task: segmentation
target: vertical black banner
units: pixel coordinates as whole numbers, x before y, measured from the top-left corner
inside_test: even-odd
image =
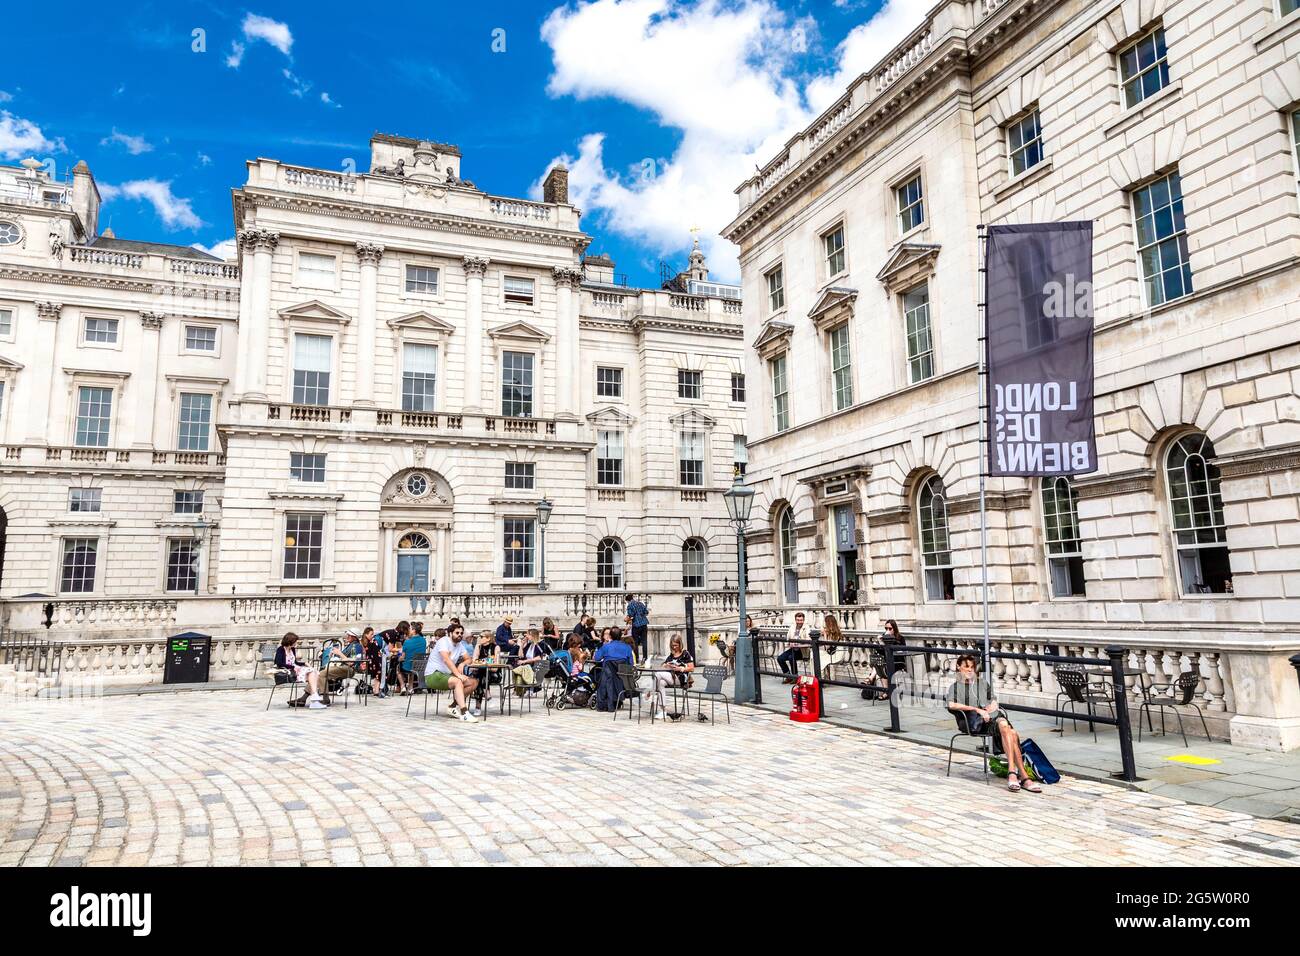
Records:
[[[1093,351],[1092,222],[989,226],[986,247],[986,348],[989,412],[989,474],[995,476],[1046,476],[1094,473],[1097,469],[1093,408]]]

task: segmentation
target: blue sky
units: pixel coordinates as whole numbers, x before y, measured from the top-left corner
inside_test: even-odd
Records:
[[[0,71],[0,162],[33,156],[54,162],[59,177],[85,158],[108,199],[100,219],[121,237],[216,247],[233,236],[229,190],[245,180],[245,160],[259,156],[328,169],[368,168],[368,138],[376,130],[455,143],[463,152],[462,175],[492,194],[530,195],[554,158],[566,158],[592,252],[608,252],[635,284],[656,285],[660,258],[682,267],[696,226],[716,274],[735,279],[734,249],[715,235],[735,212],[734,187],[920,21],[933,0],[597,0],[593,2],[259,3],[247,7],[200,3],[118,4],[63,2],[55,15],[36,4],[13,4],[6,11],[6,53]]]

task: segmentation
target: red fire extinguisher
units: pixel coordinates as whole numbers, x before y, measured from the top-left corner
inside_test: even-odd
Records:
[[[819,720],[820,714],[820,689],[819,682],[816,678],[808,676],[800,676],[792,688],[792,709],[789,715],[791,720],[802,722],[815,722]]]

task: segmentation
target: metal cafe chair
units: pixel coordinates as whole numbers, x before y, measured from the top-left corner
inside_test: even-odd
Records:
[[[1180,707],[1191,707],[1200,718],[1207,741],[1211,740],[1202,710],[1194,700],[1196,690],[1201,680],[1200,674],[1195,671],[1181,673],[1172,684],[1152,685],[1144,688],[1144,700],[1139,709],[1138,721],[1140,742],[1142,738],[1142,712],[1146,711],[1148,723],[1151,719],[1150,710],[1155,709],[1161,712],[1162,736],[1165,732],[1164,711],[1169,710],[1177,716],[1185,748],[1188,744],[1183,722]]]

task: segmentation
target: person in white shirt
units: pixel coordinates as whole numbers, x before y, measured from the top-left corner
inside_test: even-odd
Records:
[[[478,686],[477,679],[465,674],[461,667],[461,662],[471,657],[470,647],[463,642],[464,628],[459,624],[454,624],[448,631],[447,635],[437,641],[430,652],[424,676],[426,685],[429,689],[439,691],[451,691],[455,703],[449,708],[451,716],[466,722],[475,722],[477,718],[469,712],[466,703]]]
[[[776,657],[782,672],[785,676],[783,682],[788,684],[793,683],[798,675],[799,661],[803,659],[804,652],[804,645],[795,642],[809,639],[810,633],[805,624],[805,615],[802,611],[795,614],[794,623],[787,632],[787,640],[791,642],[787,646],[786,650]]]

